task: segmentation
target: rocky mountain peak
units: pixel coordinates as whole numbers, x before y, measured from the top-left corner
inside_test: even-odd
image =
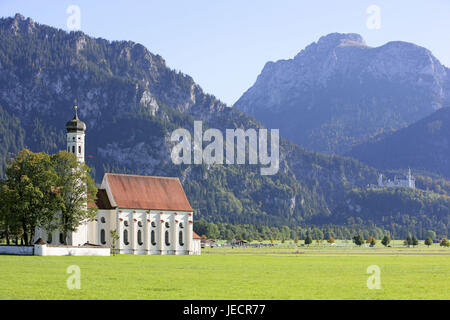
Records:
[[[34,21],[30,18],[25,19],[25,18],[22,14],[18,13],[16,13],[16,15],[11,20],[10,28],[11,32],[15,34],[20,33],[32,33],[35,27],[35,25]]]
[[[332,33],[307,46],[292,59],[281,60],[267,63],[253,86],[247,90],[235,104],[236,107],[252,115],[269,128],[283,128],[284,136],[307,148],[332,153],[340,153],[384,130],[398,129],[414,122],[430,114],[437,109],[450,104],[450,73],[428,49],[404,41],[393,41],[377,47],[368,47],[360,35],[352,33],[346,34]]]

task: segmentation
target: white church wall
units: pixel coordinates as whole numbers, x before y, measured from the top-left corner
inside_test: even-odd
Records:
[[[43,256],[110,256],[110,247],[84,247],[62,246],[35,245],[35,251],[34,255]]]
[[[192,235],[192,222],[191,213],[185,212],[150,210],[118,209],[116,221],[119,236],[118,247],[120,253],[127,254],[186,254],[190,244],[188,234]],[[181,245],[179,240],[180,230],[182,238]],[[101,212],[98,217],[105,216]],[[107,245],[111,245],[108,240]]]
[[[201,253],[201,239],[193,239],[192,244],[192,254],[195,255],[200,255]]]

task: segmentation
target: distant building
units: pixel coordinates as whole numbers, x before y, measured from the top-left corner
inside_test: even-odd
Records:
[[[378,181],[377,185],[370,185],[370,188],[375,189],[379,189],[393,187],[401,187],[415,189],[415,179],[413,175],[412,177],[411,169],[408,170],[408,174],[405,179],[400,179],[395,176],[393,181],[389,179],[387,180],[383,180],[383,178],[382,174],[379,174]]]
[[[201,239],[201,248],[205,248],[208,247],[213,248],[215,245],[215,240],[213,239]]]

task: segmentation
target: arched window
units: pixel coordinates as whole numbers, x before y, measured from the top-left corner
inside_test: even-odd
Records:
[[[47,243],[51,243],[52,241],[52,233],[48,233],[47,238]]]
[[[78,153],[81,154],[81,146],[78,146]]]
[[[64,244],[64,236],[62,232],[60,232],[59,237],[59,242],[62,244]]]
[[[75,153],[75,146],[72,146],[72,153],[76,154]]]
[[[137,240],[140,247],[143,243],[142,238],[142,234],[141,230],[138,230],[137,235]]]
[[[127,227],[128,227],[129,223],[128,225],[128,221],[124,221],[124,226]]]
[[[141,221],[138,221],[138,226],[140,227],[144,226],[143,225]]]
[[[179,242],[180,246],[183,246],[184,245],[183,238],[183,231],[180,230],[179,233]]]
[[[105,217],[101,217],[100,221],[102,222],[100,223],[106,223],[106,221]]]
[[[151,232],[151,243],[153,246],[156,245],[155,232],[153,229]]]
[[[180,222],[179,225],[180,228],[184,228],[184,226],[182,222]]]
[[[128,230],[125,229],[123,232],[123,241],[125,245],[128,245],[129,244],[128,237]]]
[[[168,247],[170,244],[169,233],[167,230],[165,233],[165,243]]]
[[[170,226],[169,222],[166,222],[165,225],[166,228],[169,228]]]
[[[152,227],[156,227],[156,225],[155,221],[152,221],[151,224]]]
[[[106,243],[106,238],[105,231],[106,230],[102,229],[100,235],[101,241],[100,239],[101,243],[101,244],[105,245]]]
[[[67,152],[70,152],[70,146],[69,147],[68,145]]]

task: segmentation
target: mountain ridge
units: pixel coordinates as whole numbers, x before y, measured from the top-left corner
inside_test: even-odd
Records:
[[[450,73],[448,68],[440,64],[428,49],[410,43],[398,41],[389,42],[379,47],[368,47],[362,37],[356,34],[340,34],[336,33],[322,37],[302,50],[292,59],[266,63],[253,86],[248,89],[233,106],[253,116],[268,128],[283,128],[281,135],[308,149],[322,152],[343,154],[354,146],[365,141],[384,130],[395,130],[406,126],[430,114],[441,107],[450,105]]]
[[[407,127],[386,135],[378,136],[367,142],[352,149],[347,155],[360,160],[368,164],[383,170],[390,169],[396,169],[408,167],[415,169],[433,172],[449,179],[450,175],[450,107],[445,107],[438,110],[430,115]]]

